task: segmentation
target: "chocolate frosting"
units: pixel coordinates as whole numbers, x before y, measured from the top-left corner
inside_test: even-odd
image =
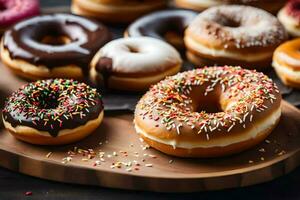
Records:
[[[130,37],[145,36],[153,37],[158,39],[165,40],[164,36],[168,32],[174,32],[179,36],[183,37],[184,31],[192,20],[197,16],[197,12],[192,11],[188,10],[167,10],[163,11],[154,12],[141,18],[137,20],[128,27],[127,32]]]
[[[44,65],[49,68],[59,67],[60,66],[74,64],[87,69],[89,63],[93,56],[97,51],[100,48],[112,38],[111,34],[105,26],[95,21],[75,15],[67,14],[54,14],[52,15],[44,15],[36,17],[20,22],[15,25],[5,33],[3,38],[4,48],[8,50],[12,59],[21,59],[26,61],[35,65]],[[69,43],[58,45],[52,45],[41,42],[42,39],[47,36],[56,37],[67,37],[70,41]],[[89,70],[82,70],[85,72]]]
[[[85,124],[89,121],[97,118],[103,109],[102,97],[97,92],[97,91],[86,84],[71,80],[65,79],[50,79],[48,80],[42,80],[32,83],[27,84],[12,94],[8,99],[2,112],[4,120],[10,123],[14,127],[21,125],[34,128],[40,131],[47,131],[51,136],[56,137],[61,130],[66,129],[73,129]]]
[[[98,88],[104,91],[107,91],[108,89],[108,80],[111,75],[112,71],[113,61],[111,58],[105,57],[101,57],[97,63],[96,66],[96,72],[97,70],[98,74],[101,74],[101,78],[99,77],[97,77]]]

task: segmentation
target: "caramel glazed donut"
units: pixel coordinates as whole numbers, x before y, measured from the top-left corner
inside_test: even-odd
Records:
[[[155,85],[147,92],[137,104],[134,117],[134,121],[136,130],[145,141],[151,146],[167,154],[183,157],[214,157],[227,155],[240,152],[249,148],[263,141],[271,132],[279,121],[281,114],[281,96],[275,84],[265,74],[249,70],[245,70],[239,67],[213,67],[197,69],[185,72],[169,77]]]
[[[293,39],[295,40],[288,41],[284,43],[277,48],[274,53],[273,60],[273,66],[278,76],[279,76],[283,83],[289,86],[299,88],[300,90],[300,55],[299,51],[300,47],[300,39]]]
[[[65,79],[51,79],[47,80],[42,80],[25,85],[11,95],[5,105],[3,112],[3,120],[5,128],[16,138],[29,143],[43,145],[58,145],[70,143],[80,140],[88,135],[99,126],[103,118],[103,106],[101,97],[96,90],[83,83],[78,83],[77,81]]]
[[[163,8],[166,6],[166,0],[129,0],[131,1],[125,0],[72,0],[71,12],[75,14],[97,18],[103,21],[120,23],[129,22],[149,12]]]
[[[1,44],[1,58],[3,63],[16,74],[22,77],[33,80],[51,78],[67,78],[82,79],[84,74],[88,74],[88,66],[93,56],[97,51],[101,47],[111,39],[111,35],[105,27],[97,22],[77,16],[68,14],[55,14],[53,15],[45,15],[32,18],[18,23],[6,32],[3,37]]]
[[[212,65],[216,64],[227,65],[225,64],[248,66],[246,67],[252,68],[256,67],[259,71],[264,70],[271,65],[272,57],[273,52],[277,46],[287,39],[288,35],[281,23],[272,15],[262,10],[253,7],[245,6],[229,5],[231,6],[219,6],[207,9],[196,17],[194,21],[189,26],[186,31],[184,40],[187,48],[187,58],[193,63],[199,65]]]
[[[174,47],[158,39],[147,37],[138,37],[134,38],[125,38],[114,40],[110,42],[100,49],[93,59],[90,66],[90,80],[99,87],[119,90],[136,91],[144,91],[148,89],[150,85],[156,83],[169,75],[174,75],[180,70],[182,62],[181,57]]]
[[[152,37],[163,40],[171,44],[178,49],[184,49],[184,44],[183,40],[184,32],[193,19],[197,16],[196,12],[188,10],[167,10],[154,12],[138,19],[130,25],[124,33],[125,37],[136,37],[145,36]]]
[[[175,0],[175,4],[179,7],[191,9],[199,11],[202,11],[206,9],[211,7],[216,6],[227,4],[233,4],[246,5],[260,8],[272,13],[276,13],[283,7],[287,0],[236,0]]]
[[[290,1],[279,11],[278,16],[279,21],[282,23],[291,36],[295,37],[299,37],[300,35],[300,0],[292,0],[294,1]]]

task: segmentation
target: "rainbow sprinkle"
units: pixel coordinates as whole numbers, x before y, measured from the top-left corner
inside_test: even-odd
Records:
[[[280,94],[278,89],[271,79],[265,75],[254,70],[246,70],[239,67],[226,66],[222,67],[206,67],[185,72],[169,77],[155,85],[149,90],[139,102],[136,108],[135,115],[139,120],[148,121],[150,120],[153,125],[152,130],[160,128],[161,123],[166,130],[170,131],[174,134],[180,135],[182,130],[187,128],[192,129],[194,133],[203,136],[206,140],[210,140],[213,132],[227,133],[232,131],[238,125],[245,128],[255,119],[252,118],[260,113],[266,111],[272,104],[280,102]],[[226,106],[219,112],[209,113],[205,111],[198,111],[194,108],[195,102],[192,100],[197,96],[202,96],[206,102],[205,97],[219,95],[219,101],[228,101]]]
[[[29,126],[41,131],[46,131],[53,136],[57,136],[58,132],[63,129],[72,129],[88,122],[89,120],[97,118],[100,113],[103,109],[103,106],[101,96],[96,90],[83,83],[68,79],[51,79],[47,80],[41,80],[31,83],[25,85],[11,95],[8,99],[3,110],[3,116],[5,120],[15,127],[15,126],[22,125]]]

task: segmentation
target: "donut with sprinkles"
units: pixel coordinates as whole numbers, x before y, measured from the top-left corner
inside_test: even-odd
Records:
[[[202,12],[193,20],[185,31],[184,40],[185,45],[187,48],[187,57],[189,61],[197,65],[202,66],[208,65],[211,66],[216,64],[221,65],[232,65],[237,66],[241,65],[250,69],[256,69],[259,71],[267,70],[271,65],[273,53],[277,46],[284,42],[288,39],[288,35],[284,27],[275,16],[263,10],[249,6],[233,5],[224,5],[210,8]]]
[[[237,153],[252,147],[265,139],[276,126],[279,121],[281,114],[281,95],[275,83],[263,73],[231,66],[218,66],[214,67],[206,67],[185,72],[169,77],[155,85],[141,98],[136,107],[134,121],[136,131],[150,146],[167,154],[182,157],[214,157],[227,155]]]
[[[85,137],[94,131],[99,125],[103,118],[103,105],[101,95],[93,88],[83,83],[68,79],[50,79],[46,80],[41,80],[31,83],[25,85],[16,91],[7,99],[2,113],[5,128],[14,136],[19,139],[33,144],[46,145],[58,145],[70,143],[77,141]]]

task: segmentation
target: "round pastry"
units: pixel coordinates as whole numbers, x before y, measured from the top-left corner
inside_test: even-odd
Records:
[[[2,112],[4,125],[9,132],[18,139],[34,144],[45,145],[58,145],[70,143],[77,141],[91,134],[99,125],[103,118],[103,106],[101,97],[96,90],[83,83],[78,83],[77,81],[66,79],[49,79],[39,81],[25,85],[11,95],[8,99]]]
[[[179,49],[182,49],[184,46],[183,38],[185,30],[192,20],[197,16],[196,12],[188,10],[167,10],[163,11],[157,11],[145,16],[138,19],[129,26],[126,31],[124,35],[128,37],[136,37],[145,36],[152,37],[166,41],[174,46]]]
[[[175,74],[180,70],[182,62],[181,57],[174,47],[158,39],[147,37],[138,37],[134,38],[124,38],[111,41],[99,50],[92,60],[90,67],[90,80],[99,87],[119,90],[136,91],[140,91],[147,90],[149,86],[161,80],[167,76]]]
[[[279,21],[282,23],[291,36],[298,37],[300,37],[300,0],[292,0],[294,1],[290,1],[279,11],[278,16]]]
[[[166,0],[129,0],[131,1],[125,0],[73,0],[71,9],[72,13],[80,15],[88,16],[92,17],[108,22],[121,23],[128,22],[132,21],[140,16],[144,15],[144,14],[155,10],[160,9],[166,6]]]
[[[107,29],[103,25],[85,18],[68,14],[55,14],[53,15],[45,15],[36,17],[20,22],[16,24],[4,34],[1,44],[1,54],[2,62],[17,74],[25,78],[34,80],[36,79],[57,78],[69,78],[82,79],[84,74],[88,74],[88,65],[96,51],[111,39],[111,35]]]
[[[199,11],[202,11],[206,9],[211,7],[216,6],[227,4],[234,4],[247,5],[260,8],[272,13],[277,13],[278,10],[285,4],[287,0],[275,0],[277,1],[271,0],[175,0],[175,3],[178,7],[191,9]]]
[[[21,20],[34,16],[39,14],[40,10],[39,1],[37,0],[0,0],[0,33],[2,33],[10,26]]]
[[[193,63],[199,65],[213,65],[217,64],[224,65],[228,64],[233,65],[239,65],[246,66],[250,68],[255,68],[259,70],[264,70],[271,65],[272,57],[273,52],[277,46],[287,39],[288,35],[281,23],[275,17],[263,10],[248,6],[243,6],[231,5],[229,6],[219,6],[210,8],[198,15],[185,31],[185,44],[188,50],[187,55],[188,59]]]
[[[274,53],[273,60],[273,66],[278,75],[284,84],[289,85],[287,86],[295,87],[300,89],[300,51],[299,53],[300,45],[300,39],[293,39],[295,40],[288,41],[284,43],[277,48]]]
[[[183,157],[214,157],[227,155],[237,153],[247,149],[263,141],[271,132],[279,121],[281,114],[281,96],[275,84],[265,75],[256,71],[246,70],[239,67],[233,67],[225,66],[223,67],[213,67],[197,69],[185,72],[169,77],[155,85],[147,92],[137,104],[134,117],[135,129],[146,142],[151,146],[167,154]]]

